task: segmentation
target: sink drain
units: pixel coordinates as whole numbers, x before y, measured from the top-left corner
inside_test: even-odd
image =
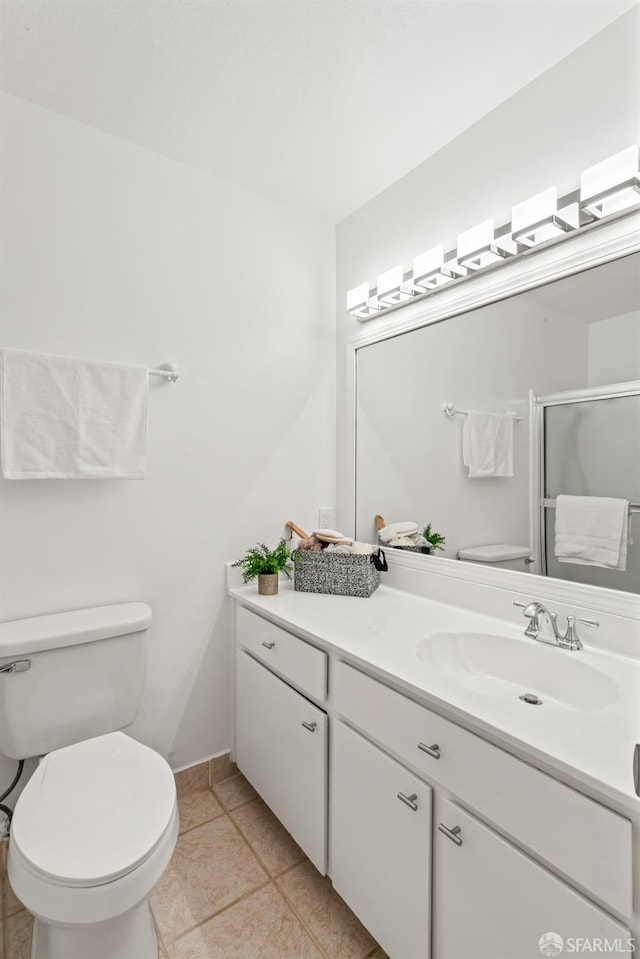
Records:
[[[543,704],[543,702],[536,694],[532,693],[525,693],[521,695],[518,698],[528,704],[537,705]]]

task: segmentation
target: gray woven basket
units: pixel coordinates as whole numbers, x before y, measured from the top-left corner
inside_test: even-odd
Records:
[[[294,566],[294,587],[296,591],[301,591],[350,596],[370,597],[380,584],[380,574],[373,562],[373,555],[345,554],[330,552],[316,552],[308,550],[296,550],[292,555]]]

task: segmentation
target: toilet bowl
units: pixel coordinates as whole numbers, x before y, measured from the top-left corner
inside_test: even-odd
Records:
[[[170,767],[160,755],[121,732],[113,732],[55,750],[44,757],[18,799],[14,813],[9,846],[8,873],[14,892],[35,917],[31,959],[157,959],[157,942],[149,904],[149,895],[171,858],[179,830],[175,783]]]

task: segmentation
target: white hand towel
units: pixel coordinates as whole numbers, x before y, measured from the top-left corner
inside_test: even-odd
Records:
[[[39,354],[15,350],[3,350],[1,357],[1,447],[3,476],[8,479],[95,478],[144,479],[145,473],[148,372],[145,368]]]
[[[628,533],[629,501],[615,498],[559,495],[556,500],[555,535],[555,556],[560,562],[603,567],[622,570],[626,569]]]
[[[513,477],[513,417],[509,414],[484,413],[470,410],[465,417],[462,442],[463,462],[468,469],[469,478],[498,477]]]

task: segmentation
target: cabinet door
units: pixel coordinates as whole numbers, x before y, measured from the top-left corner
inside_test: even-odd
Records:
[[[327,771],[327,715],[244,652],[236,651],[236,731],[235,758],[238,766],[321,873],[326,873]]]
[[[427,959],[429,952],[431,801],[430,787],[337,720],[333,725],[332,746],[331,833],[330,873],[334,887],[392,959]]]
[[[631,955],[626,947],[629,931],[562,881],[452,802],[441,800],[437,802],[434,837],[433,959],[539,959],[550,932],[563,939],[566,951],[578,952],[577,947],[567,951],[567,939],[608,940],[616,945],[609,948],[616,955]],[[557,955],[550,943],[543,955]],[[453,838],[441,832],[441,825],[453,833]]]

